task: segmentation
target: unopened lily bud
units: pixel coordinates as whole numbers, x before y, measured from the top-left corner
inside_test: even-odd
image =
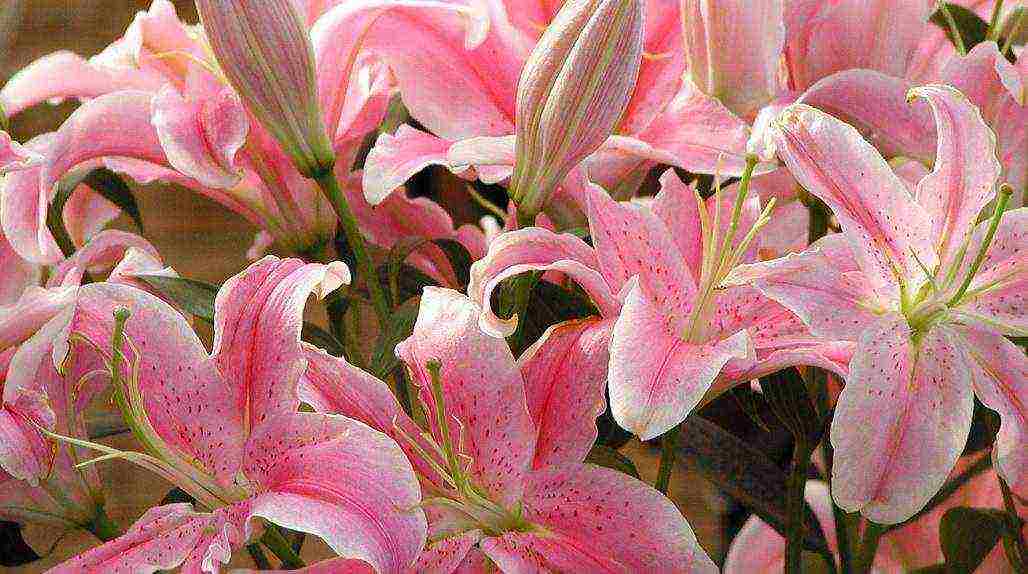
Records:
[[[306,28],[292,0],[197,0],[196,4],[212,51],[225,76],[255,117],[277,140],[303,175],[314,178],[330,172],[335,162],[335,155],[319,108],[314,54]]]
[[[642,57],[644,16],[642,0],[569,0],[545,32],[527,61],[518,86],[516,115],[517,125],[517,153],[511,191],[522,222],[531,222],[543,208],[552,192],[573,167],[598,148],[611,134],[624,112],[635,86]]]

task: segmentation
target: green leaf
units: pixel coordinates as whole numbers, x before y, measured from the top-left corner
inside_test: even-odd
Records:
[[[725,493],[750,510],[785,538],[787,483],[787,473],[762,453],[709,420],[698,416],[692,416],[682,423],[678,437],[678,456],[690,462],[709,480]],[[829,550],[819,523],[808,505],[805,510],[804,549],[823,554]]]
[[[419,297],[426,286],[436,286],[438,282],[413,266],[403,264],[398,267],[395,277],[397,284],[397,303],[402,303],[413,297]],[[388,285],[393,275],[390,268],[390,264],[380,265],[377,271],[382,285]]]
[[[373,374],[382,379],[387,378],[394,370],[400,366],[400,362],[394,351],[397,344],[410,336],[413,330],[420,306],[418,300],[410,299],[404,304],[394,310],[390,317],[389,323],[385,327],[380,336],[373,353],[369,370]]]
[[[145,230],[140,211],[132,190],[119,175],[105,168],[101,168],[92,171],[84,178],[84,183],[120,209],[130,217],[141,233]]]
[[[959,574],[972,573],[999,542],[1005,528],[1004,513],[998,510],[961,507],[949,509],[942,517],[939,527],[941,548],[946,560],[947,571]]]
[[[613,469],[636,478],[640,478],[638,471],[633,461],[622,453],[605,445],[597,444],[591,449],[586,458],[585,462],[608,468]]]
[[[796,368],[788,368],[761,378],[761,388],[772,412],[794,436],[803,439],[807,444],[815,445],[819,442],[825,429],[805,381]]]
[[[214,321],[214,303],[219,287],[213,284],[187,278],[156,275],[137,275],[136,277],[177,305],[185,312],[210,322]]]
[[[457,241],[449,239],[438,239],[433,241],[446,255],[458,281],[459,285],[462,290],[466,288],[470,280],[470,268],[473,262],[473,258],[464,245]]]
[[[218,285],[187,278],[156,275],[136,275],[135,277],[180,307],[185,312],[210,323],[214,322],[214,303],[219,289]],[[305,322],[302,329],[301,339],[338,357],[343,355],[343,346],[336,337],[313,323]]]
[[[322,349],[326,351],[330,354],[338,357],[344,355],[344,348],[341,342],[333,335],[329,332],[314,324],[306,321],[303,325],[301,337],[303,341]]]
[[[493,307],[501,317],[509,317],[520,309],[517,331],[507,339],[515,356],[519,356],[527,347],[537,340],[551,326],[567,320],[597,315],[598,311],[588,298],[579,289],[569,289],[547,281],[536,280],[540,274],[535,272],[522,274],[504,281],[494,294]],[[533,283],[527,300],[521,301],[515,300],[522,294],[520,284],[525,282]]]

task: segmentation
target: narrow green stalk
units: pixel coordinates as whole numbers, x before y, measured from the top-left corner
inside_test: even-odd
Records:
[[[1016,12],[1016,19],[1010,27],[1001,50],[1001,54],[1010,54],[1014,41],[1019,35],[1024,21],[1024,17],[1026,10],[1023,9]]]
[[[1015,572],[1025,572],[1028,565],[1028,550],[1026,550],[1024,538],[1021,534],[1023,523],[1016,508],[1011,490],[1005,480],[997,475],[998,480],[1004,502],[1004,507],[1007,514],[1007,533],[1003,538],[1004,551]]]
[[[810,458],[812,450],[802,437],[796,436],[792,460],[792,468],[787,480],[787,487],[786,510],[787,515],[786,532],[786,553],[785,570],[786,574],[800,574],[802,570],[802,560],[805,508],[805,485],[810,466]]]
[[[939,2],[940,9],[946,21],[951,33],[951,39],[958,52],[962,55],[967,55],[967,50],[958,26],[948,7],[945,2]]]
[[[856,574],[867,574],[871,571],[881,538],[885,531],[884,527],[873,522],[867,521],[861,542],[858,559],[855,569]]]
[[[277,526],[272,524],[265,531],[260,540],[282,563],[283,568],[288,569],[295,569],[302,568],[306,566],[305,562],[297,555],[292,546],[282,533]]]
[[[119,526],[107,516],[106,512],[102,506],[97,506],[93,519],[85,528],[100,540],[104,542],[108,542],[122,535],[122,532]]]
[[[658,473],[654,486],[658,491],[665,495],[668,493],[670,480],[676,456],[677,437],[680,431],[680,425],[677,425],[663,435],[661,442],[661,455]]]
[[[378,317],[380,325],[386,325],[389,315],[389,307],[376,273],[364,239],[360,232],[355,216],[350,208],[337,179],[333,172],[328,172],[315,180],[329,200],[339,220],[350,247],[354,253],[359,271],[366,283],[371,297],[372,304]]]
[[[951,307],[958,303],[966,292],[986,257],[1006,207],[1013,193],[1013,188],[1007,184],[1003,184],[999,190],[994,212],[992,216],[984,239],[963,283],[956,293],[946,304]]]
[[[1003,8],[1004,0],[996,0],[990,20],[988,31],[986,37],[986,41],[996,41],[999,37],[1000,30],[999,29],[999,19]]]

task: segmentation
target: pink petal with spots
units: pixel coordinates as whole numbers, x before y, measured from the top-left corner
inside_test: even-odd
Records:
[[[406,183],[410,178],[430,165],[449,165],[447,154],[452,143],[406,125],[401,125],[394,134],[382,133],[369,153],[365,162],[362,181],[365,199],[372,205],[377,205],[387,198],[392,192]]]
[[[321,350],[305,344],[307,368],[298,390],[301,401],[311,406],[318,412],[341,415],[361,422],[391,437],[404,451],[419,475],[441,486],[442,480],[409,441],[416,440],[426,451],[430,447],[422,438],[422,431],[401,408],[388,385],[367,372],[347,363],[345,359],[334,357]]]
[[[111,352],[115,310],[122,307],[132,311],[125,328],[127,344],[123,347],[130,365],[137,361],[138,383],[149,422],[158,436],[174,450],[168,454],[190,461],[219,479],[231,480],[242,461],[247,419],[242,396],[245,389],[240,381],[227,381],[208,357],[207,351],[183,316],[171,306],[146,292],[127,286],[108,283],[96,283],[80,288],[72,317],[56,318],[55,323],[63,322],[63,338],[71,333],[82,337],[105,356]],[[68,356],[67,344],[58,339],[54,347],[55,364],[62,364]]]
[[[972,362],[975,394],[984,405],[997,412],[1001,418],[1001,424],[992,453],[995,467],[1014,491],[1022,495],[1028,495],[1028,454],[1024,447],[1028,438],[1028,359],[1022,349],[999,334],[968,328],[957,328],[966,346]]]
[[[700,221],[700,204],[693,186],[684,184],[674,171],[669,169],[660,176],[661,187],[652,204],[651,209],[663,223],[673,239],[693,278],[699,278],[702,261],[702,231]]]
[[[760,572],[775,572],[783,570],[785,563],[785,539],[770,526],[755,515],[752,515],[732,541],[722,569],[724,574],[746,574]],[[809,480],[805,484],[804,498],[815,514],[832,552],[836,554],[835,524],[829,487],[821,481]]]
[[[782,0],[736,1],[715,3],[699,0],[686,0],[682,5],[686,51],[691,76],[703,92],[722,101],[732,111],[743,117],[751,117],[779,91],[780,61],[785,39],[784,8]]]
[[[202,99],[189,99],[169,85],[156,95],[153,101],[153,124],[161,144],[167,156],[166,162],[183,174],[194,179],[204,186],[219,189],[229,189],[237,185],[243,176],[236,164],[236,155],[245,143],[250,127],[246,110],[235,94],[229,88]]]
[[[51,454],[47,443],[32,423],[53,426],[53,413],[49,413],[48,420],[41,420],[38,412],[38,398],[34,396],[21,396],[25,390],[15,388],[6,379],[10,377],[9,366],[15,353],[13,348],[0,353],[0,410],[0,470],[20,480],[26,480],[33,484],[46,477],[49,471],[51,460]],[[35,371],[21,376],[23,380],[30,377],[35,384]]]
[[[980,270],[971,283],[970,292],[981,290],[978,294],[966,297],[954,310],[962,319],[985,326],[987,330],[993,330],[1015,336],[1028,336],[1028,248],[1028,207],[1006,212],[997,229],[995,236]],[[964,264],[957,277],[962,279],[969,270],[971,260],[979,250],[989,223],[984,221],[976,229],[972,237]]]
[[[626,292],[626,284],[631,277],[638,276],[642,287],[664,314],[667,327],[674,332],[683,332],[696,294],[696,283],[668,229],[657,215],[649,208],[631,202],[616,202],[600,190],[589,197],[589,214],[590,232],[598,257],[600,269],[612,291]]]
[[[929,214],[919,206],[881,156],[855,129],[820,111],[802,104],[794,104],[778,117],[771,129],[779,153],[799,183],[830,207],[853,243],[854,251],[862,270],[878,286],[896,285],[897,280],[918,284],[923,277],[915,257],[930,269],[938,262],[930,236],[931,222]]]
[[[246,509],[234,507],[210,513],[194,512],[190,504],[182,503],[160,506],[150,509],[122,536],[77,556],[49,571],[53,574],[104,574],[118,572],[149,574],[182,566],[182,572],[189,574],[218,573],[220,564],[227,563],[231,547],[240,545],[246,537],[241,514]]]
[[[549,328],[518,360],[518,366],[524,378],[528,407],[538,432],[533,468],[567,462],[582,462],[597,438],[596,418],[604,411],[606,404],[605,395],[609,357],[608,348],[612,322],[593,318],[560,323]]]
[[[545,528],[547,533],[515,533],[483,541],[482,549],[506,572],[564,571],[569,572],[716,572],[717,568],[698,543],[690,526],[672,502],[645,483],[616,471],[591,465],[563,464],[532,472],[526,485],[524,507],[525,518]]]
[[[868,326],[877,321],[878,314],[885,309],[878,301],[874,291],[870,289],[862,272],[857,269],[853,260],[851,244],[843,234],[830,234],[812,245],[807,251],[766,262],[742,266],[733,272],[739,283],[750,283],[767,297],[776,301],[792,311],[808,326],[813,334],[829,339],[856,341]]]
[[[996,157],[996,143],[994,135],[985,123],[979,110],[959,92],[949,86],[929,85],[913,89],[910,95],[925,99],[933,111],[938,129],[936,160],[933,171],[918,183],[916,195],[918,201],[929,213],[932,219],[932,234],[944,271],[954,260],[958,251],[974,228],[980,212],[995,196],[994,190],[1000,175],[1001,167]]]
[[[436,542],[429,544],[419,556],[413,571],[434,574],[448,574],[456,572],[466,563],[474,559],[470,554],[478,551],[474,549],[483,536],[481,531],[474,530],[465,533],[445,538]]]
[[[317,413],[287,413],[274,418],[254,432],[248,443],[244,473],[260,485],[261,493],[252,498],[250,516],[260,516],[283,527],[320,536],[339,556],[366,561],[379,573],[402,573],[415,559],[425,542],[427,523],[419,504],[421,500],[420,486],[406,456],[391,438],[361,423],[344,417]]]
[[[634,92],[616,131],[628,134],[638,133],[647,127],[661,112],[673,98],[681,87],[686,66],[679,6],[677,2],[666,2],[659,0],[648,0],[644,10],[644,54]]]
[[[650,300],[637,280],[629,282],[627,297],[620,316],[615,324],[611,335],[609,377],[609,392],[613,416],[620,425],[645,440],[659,436],[681,422],[697,406],[725,365],[733,359],[753,361],[754,351],[747,331],[730,334],[723,339],[697,345],[683,340],[681,331],[669,331],[668,319],[654,302]]]
[[[870,520],[884,525],[901,522],[920,510],[941,487],[965,446],[970,428],[973,405],[971,372],[973,367],[956,333],[944,326],[937,326],[915,338],[903,317],[887,315],[866,331],[850,364],[850,374],[837,404],[831,429],[831,441],[836,453],[832,484],[835,503],[848,512],[859,511]]]
[[[935,129],[929,112],[924,105],[911,105],[906,98],[908,90],[914,85],[909,81],[866,69],[853,69],[838,72],[818,81],[803,93],[799,101],[822,110],[855,127],[887,157],[903,155],[929,161],[934,158]]]
[[[471,458],[470,473],[474,482],[494,499],[508,505],[520,497],[523,479],[532,462],[536,432],[527,406],[523,380],[505,341],[485,334],[479,327],[480,308],[464,296],[452,290],[425,287],[419,313],[412,336],[397,346],[396,353],[407,365],[412,380],[420,389],[421,399],[434,410],[441,407],[434,403],[430,391],[432,381],[427,364],[434,361],[439,363],[445,411],[454,445],[464,444],[463,452]],[[433,433],[441,444],[440,429],[433,423]]]
[[[215,299],[215,334],[212,359],[225,379],[239,388],[237,410],[247,413],[246,428],[256,428],[269,418],[281,413],[294,411],[298,403],[296,386],[306,367],[304,351],[300,338],[306,301],[312,292],[322,298],[349,280],[345,266],[339,262],[328,265],[307,264],[297,259],[282,260],[269,255],[226,281]]]
[[[260,570],[238,569],[231,570],[232,574],[257,574],[258,572],[266,574],[285,574],[289,573],[296,574],[377,574],[373,567],[364,561],[341,558],[335,558],[322,561],[304,568],[289,570]]]
[[[591,297],[603,317],[615,317],[621,305],[600,273],[596,252],[582,240],[572,234],[558,234],[543,228],[531,227],[501,234],[491,241],[487,255],[472,265],[468,294],[484,311],[479,325],[485,332],[498,337],[505,337],[513,333],[516,327],[516,320],[502,320],[493,313],[490,304],[492,292],[504,279],[533,270],[560,270],[575,279]]]

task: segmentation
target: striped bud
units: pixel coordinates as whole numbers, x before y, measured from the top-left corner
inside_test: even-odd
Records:
[[[305,25],[291,0],[197,0],[196,4],[212,51],[225,76],[256,118],[280,144],[300,172],[307,177],[313,178],[330,171],[335,163],[335,155],[324,124],[318,101],[314,54]]]
[[[609,137],[626,109],[637,80],[642,55],[644,17],[642,0],[569,0],[546,30],[527,61],[518,86],[516,115],[517,151],[515,169],[511,185],[511,195],[518,207],[520,221],[530,223],[543,208],[552,192],[573,167],[598,148]]]

